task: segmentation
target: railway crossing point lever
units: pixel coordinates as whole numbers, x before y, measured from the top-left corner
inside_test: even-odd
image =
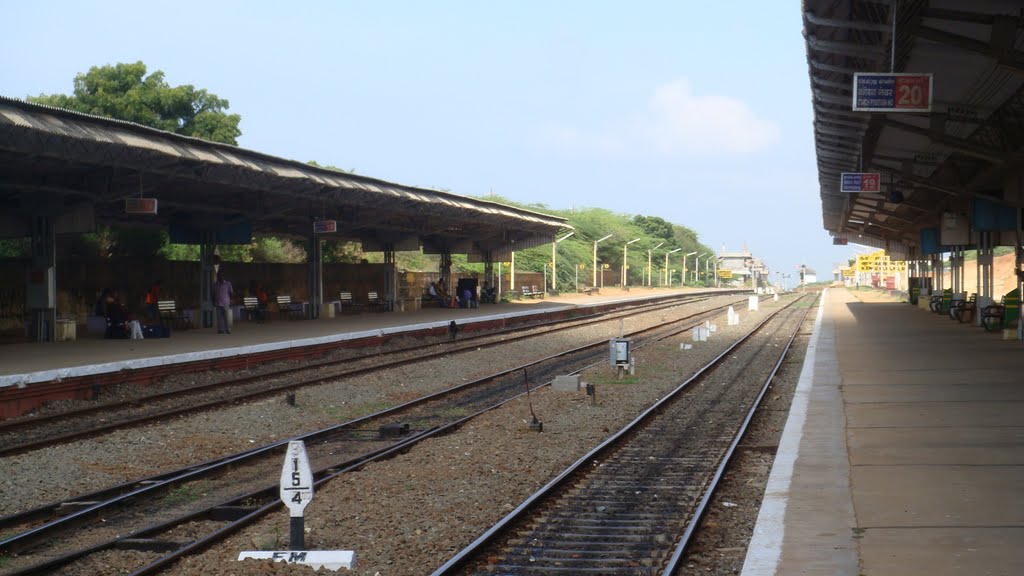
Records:
[[[530,390],[526,368],[523,369],[524,380],[529,408],[532,419],[530,423],[530,427],[531,431],[539,432],[543,432],[543,423],[539,421],[534,412],[532,405],[532,400],[530,394]]]

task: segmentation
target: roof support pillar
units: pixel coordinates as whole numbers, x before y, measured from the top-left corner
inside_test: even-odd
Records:
[[[202,328],[209,328],[213,326],[214,318],[214,310],[212,302],[212,287],[219,263],[219,258],[216,254],[215,233],[211,231],[202,231],[201,235],[200,252],[200,263],[201,269],[199,293],[200,311],[200,323]]]
[[[492,251],[488,250],[483,253],[484,259],[484,285],[492,290],[494,290],[497,285],[495,281],[494,275],[493,256]]]
[[[384,262],[387,268],[385,272],[384,303],[384,311],[394,311],[396,302],[398,298],[398,280],[396,262],[396,252],[394,243],[388,242],[384,244]]]
[[[36,342],[54,342],[56,335],[56,301],[55,234],[54,219],[50,214],[37,210],[31,216],[31,267],[26,287],[26,309],[30,310],[30,335]]]
[[[451,275],[451,268],[452,264],[450,248],[448,246],[444,246],[441,250],[439,265],[440,283],[445,289],[446,294],[452,294]]]
[[[322,253],[322,241],[319,235],[313,232],[311,225],[308,240],[308,274],[307,278],[308,286],[309,305],[305,313],[308,319],[319,319],[323,303]]]

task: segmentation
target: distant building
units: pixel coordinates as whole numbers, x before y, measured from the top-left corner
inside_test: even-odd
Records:
[[[733,274],[733,278],[750,276],[750,266],[754,260],[751,253],[747,251],[737,252],[723,252],[719,254],[718,270],[730,270]]]
[[[817,282],[816,273],[814,269],[805,266],[802,270],[802,283],[807,284],[813,283]]]
[[[763,262],[752,256],[751,252],[745,250],[740,252],[727,252],[723,251],[719,254],[718,269],[732,271],[732,283],[741,284],[749,284],[748,278],[752,275],[765,280],[768,276],[768,268]]]

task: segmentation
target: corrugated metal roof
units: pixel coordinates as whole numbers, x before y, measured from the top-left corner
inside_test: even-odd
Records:
[[[360,175],[344,173],[225,144],[204,141],[127,122],[28,103],[17,99],[0,96],[0,151],[19,152],[18,147],[28,147],[23,138],[30,133],[53,136],[40,146],[38,142],[32,145],[32,155],[67,160],[80,153],[85,163],[94,163],[99,153],[88,155],[72,142],[136,151],[140,154],[134,167],[142,170],[162,157],[168,165],[179,162],[190,171],[197,166],[208,168],[207,183],[244,173],[253,178],[253,187],[278,192],[292,180],[294,189],[286,192],[298,197],[329,200],[340,205],[363,207],[411,214],[416,210],[427,210],[439,217],[449,217],[460,222],[481,221],[480,232],[485,226],[507,233],[519,229],[523,237],[517,246],[548,244],[558,230],[571,228],[565,219],[498,203],[461,196],[447,192],[402,185]],[[406,201],[416,208],[401,208],[394,200]]]
[[[1003,195],[1003,177],[1022,168],[1014,158],[1024,147],[1019,118],[1024,114],[1024,41],[1019,0],[903,0],[897,3],[856,0],[804,0],[804,29],[814,114],[814,128],[824,227],[835,235],[848,234],[851,241],[896,250],[918,245],[920,229],[937,226],[941,211],[952,207],[963,208],[972,197],[984,197],[1000,203],[1021,203]],[[852,107],[854,73],[887,73],[892,65],[896,73],[931,73],[935,76],[932,113],[899,113],[853,112]],[[840,192],[841,172],[877,172],[882,174],[882,194]]]

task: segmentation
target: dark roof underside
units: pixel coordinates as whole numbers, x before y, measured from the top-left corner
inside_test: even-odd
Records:
[[[31,104],[0,96],[0,209],[8,216],[0,236],[17,234],[13,222],[41,206],[55,215],[94,210],[94,222],[130,226],[166,226],[174,222],[205,230],[220,229],[248,221],[255,233],[308,237],[314,220],[337,219],[339,238],[362,241],[368,250],[381,250],[386,243],[400,250],[417,249],[421,244],[428,253],[445,249],[479,256],[490,250],[494,259],[504,258],[510,250],[520,250],[552,242],[559,230],[572,228],[561,218],[439,191],[399,185],[367,177],[324,169],[232,146],[199,140],[128,123]],[[142,195],[159,199],[159,214],[153,217],[124,214],[124,198]]]
[[[857,0],[804,0],[804,28],[814,111],[814,127],[824,227],[834,235],[896,252],[913,253],[920,243],[920,229],[938,226],[942,211],[967,212],[970,198],[984,198],[998,204],[1024,207],[1019,183],[1024,155],[1024,21],[1020,0],[905,0],[898,2],[869,2]],[[889,72],[891,64],[895,72],[934,73],[934,102],[931,114],[852,112],[852,74],[859,72]],[[882,194],[846,194],[839,192],[841,172],[881,172]],[[896,190],[904,196],[903,202],[894,202],[889,191]],[[895,51],[892,30],[895,15]]]

